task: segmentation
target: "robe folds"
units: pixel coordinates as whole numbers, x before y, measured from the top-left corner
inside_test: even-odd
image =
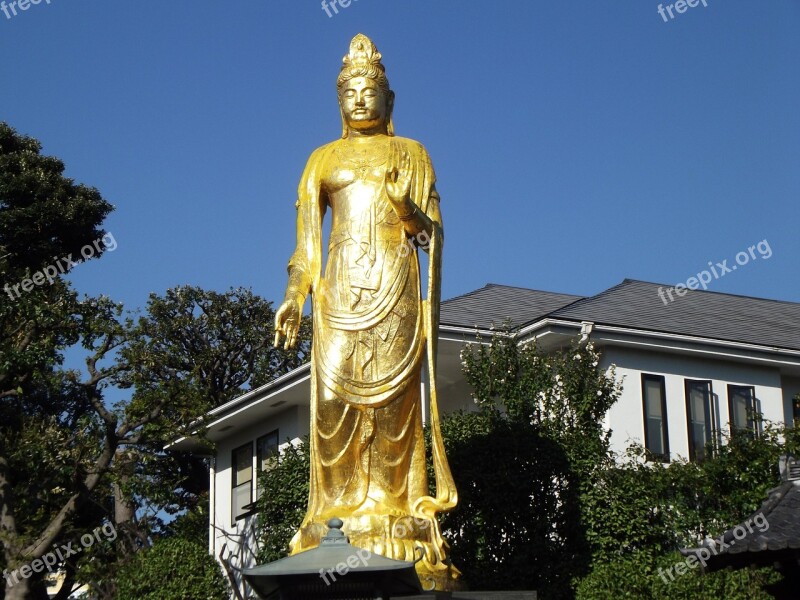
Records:
[[[424,146],[413,140],[388,136],[360,155],[342,139],[318,148],[309,159],[299,185],[297,205],[297,245],[288,267],[311,295],[314,332],[311,363],[311,471],[308,509],[303,523],[291,543],[292,554],[315,547],[327,531],[327,521],[335,516],[344,520],[344,530],[354,545],[398,560],[417,560],[417,571],[426,588],[446,589],[458,573],[449,563],[435,514],[452,509],[458,500],[441,439],[435,383],[435,364],[440,294],[442,231],[433,167]],[[384,184],[389,156],[408,156],[411,174],[410,197],[415,206],[433,222],[432,232],[409,237],[389,201]],[[427,366],[430,393],[431,451],[436,482],[436,495],[429,494],[425,462],[421,389],[422,366]],[[428,251],[427,299],[423,299],[418,251]],[[323,273],[323,217],[329,208],[333,217]]]

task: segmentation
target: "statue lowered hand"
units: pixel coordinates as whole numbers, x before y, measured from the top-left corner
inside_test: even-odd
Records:
[[[274,347],[280,347],[281,336],[285,337],[284,349],[288,350],[295,347],[298,338],[301,316],[301,306],[297,299],[287,298],[281,305],[276,314],[275,319],[275,334]]]

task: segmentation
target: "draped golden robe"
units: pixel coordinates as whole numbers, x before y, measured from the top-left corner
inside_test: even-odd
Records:
[[[399,560],[414,560],[424,554],[416,568],[426,588],[448,589],[457,572],[446,560],[446,545],[439,532],[435,514],[455,507],[456,493],[444,453],[439,430],[435,386],[431,385],[432,450],[437,490],[436,497],[429,496],[425,463],[420,380],[426,349],[431,383],[435,381],[435,347],[438,319],[442,232],[434,171],[425,148],[414,140],[384,136],[364,144],[340,139],[316,150],[308,161],[298,190],[297,245],[288,267],[311,293],[314,334],[311,371],[311,473],[308,512],[291,544],[292,554],[315,547],[327,530],[327,521],[334,516],[344,520],[344,530],[354,545]],[[411,160],[411,201],[434,223],[432,234],[409,238],[387,197],[384,181],[390,151],[406,153]],[[421,243],[429,251],[428,300],[422,300],[418,248]],[[328,207],[333,212],[327,262],[322,274],[323,217]]]

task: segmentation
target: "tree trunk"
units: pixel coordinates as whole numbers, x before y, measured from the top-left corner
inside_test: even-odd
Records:
[[[135,505],[124,494],[121,487],[118,483],[113,483],[114,506],[114,520],[116,525],[128,524],[133,522],[135,515]],[[122,480],[126,482],[130,478],[126,476]]]
[[[132,498],[126,495],[124,488],[131,481],[131,474],[135,467],[135,458],[129,450],[117,450],[115,459],[117,474],[117,481],[112,484],[112,489],[114,501],[114,522],[116,530],[121,535],[117,543],[122,551],[118,553],[123,556],[135,553],[138,549],[137,536],[138,532],[135,520],[136,516],[136,505]]]
[[[14,581],[12,577],[10,580],[6,578],[5,585],[6,583],[5,592],[5,600],[32,600],[31,587],[31,583],[29,579],[24,579],[20,578],[18,583],[12,585],[8,585]]]

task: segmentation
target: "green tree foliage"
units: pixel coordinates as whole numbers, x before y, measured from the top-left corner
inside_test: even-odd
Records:
[[[472,388],[477,411],[457,413],[444,419],[443,428],[447,452],[461,500],[455,512],[442,516],[442,527],[452,547],[453,561],[473,589],[536,589],[547,598],[567,597],[573,575],[588,568],[589,551],[582,526],[581,496],[594,473],[609,463],[608,436],[601,426],[604,416],[621,391],[613,376],[599,370],[599,356],[590,343],[547,354],[532,345],[521,345],[506,331],[499,331],[488,344],[475,344],[465,347],[462,357],[465,376]]]
[[[196,429],[201,430],[200,416],[251,389],[272,380],[302,364],[306,359],[310,343],[310,319],[303,320],[298,349],[289,351],[272,347],[274,316],[273,304],[243,288],[221,293],[188,286],[168,290],[162,297],[151,293],[144,315],[133,324],[130,341],[119,352],[126,369],[120,379],[120,387],[133,389],[130,409],[144,414],[155,404],[164,405],[165,419],[149,423],[146,428],[147,435],[133,452],[136,468],[125,481],[126,495],[139,505],[147,504],[154,519],[162,513],[176,514],[196,508],[201,495],[208,492],[208,470],[204,458],[184,453],[163,451],[163,447],[178,436],[179,429],[196,420]],[[151,524],[158,529],[163,525],[159,522]]]
[[[226,581],[217,562],[209,555],[205,546],[177,537],[161,539],[155,542],[152,548],[137,554],[131,562],[123,568],[119,575],[117,584],[118,588],[116,599],[121,600],[227,600],[229,596]]]
[[[126,410],[145,417],[154,406],[163,407],[161,418],[147,422],[137,443],[116,454],[113,473],[113,485],[118,498],[115,516],[120,533],[116,561],[110,557],[92,575],[97,596],[112,598],[114,594],[114,571],[142,547],[147,547],[152,535],[178,535],[202,543],[208,534],[208,467],[206,459],[197,455],[163,449],[189,425],[202,438],[202,423],[199,417],[262,382],[269,381],[302,364],[310,344],[310,322],[306,318],[302,324],[299,350],[288,351],[272,348],[274,313],[271,303],[244,289],[234,289],[221,293],[186,286],[168,290],[163,296],[151,294],[144,315],[129,323],[130,332],[126,343],[118,352],[120,371],[116,381],[118,387],[132,390],[132,398],[125,404]],[[121,503],[130,509],[122,519],[118,510]],[[165,515],[177,516],[177,522],[164,521]]]
[[[770,598],[761,587],[781,579],[772,569],[744,569],[740,571],[722,571],[703,576],[695,569],[684,575],[665,576],[663,571],[684,560],[676,549],[697,546],[706,538],[715,538],[756,511],[771,488],[778,484],[777,460],[781,454],[796,454],[800,448],[800,432],[795,428],[781,428],[765,423],[759,437],[739,435],[727,437],[711,458],[699,463],[676,460],[667,465],[645,461],[646,454],[641,447],[632,446],[622,464],[601,471],[597,484],[584,496],[587,518],[587,535],[593,548],[593,572],[578,585],[578,598],[593,599],[612,598],[619,588],[618,580],[636,581],[640,598],[681,598],[710,597],[715,592],[724,593],[725,598]]]
[[[116,522],[120,535],[112,546],[100,545],[58,564],[68,579],[57,600],[65,598],[74,580],[93,584],[93,596],[110,599],[114,593],[114,564],[149,543],[152,534],[163,531],[162,511],[188,515],[164,534],[196,536],[208,477],[203,461],[161,449],[190,425],[202,436],[201,414],[249,388],[266,382],[301,363],[308,348],[310,323],[304,322],[305,340],[299,353],[271,349],[273,312],[271,304],[244,289],[217,293],[189,287],[174,288],[162,296],[152,295],[143,315],[133,319],[108,298],[80,298],[63,276],[88,245],[94,258],[103,254],[101,223],[112,208],[95,189],[77,184],[63,176],[64,165],[57,159],[40,155],[41,144],[0,123],[0,328],[0,567],[13,571],[48,553],[54,545],[74,543],[81,535],[109,521]],[[45,599],[41,573],[6,588],[6,600]],[[68,370],[61,367],[67,350],[85,355],[85,369]],[[114,404],[108,399],[109,387],[128,391],[128,398]],[[35,274],[50,268],[51,278],[36,280]],[[31,277],[35,285],[13,287]]]
[[[299,446],[288,445],[282,453],[273,468],[259,474],[258,484],[262,492],[256,504],[258,515],[258,526],[260,545],[257,554],[259,564],[270,562],[287,556],[289,549],[289,542],[299,527],[305,515],[309,493],[310,460],[309,455],[309,441],[307,436]]]
[[[632,446],[625,458],[612,455],[602,420],[622,389],[611,369],[607,374],[599,371],[599,357],[590,344],[544,355],[534,347],[523,346],[502,330],[486,345],[466,347],[463,357],[464,370],[479,409],[477,413],[464,413],[445,419],[444,428],[450,459],[462,500],[456,511],[443,517],[443,526],[452,542],[454,561],[475,589],[532,588],[549,598],[576,597],[587,600],[618,598],[697,598],[702,597],[767,598],[761,587],[780,579],[772,569],[725,571],[703,576],[696,570],[674,578],[659,575],[683,560],[677,549],[698,545],[704,537],[718,535],[753,512],[778,480],[778,456],[798,451],[798,430],[776,428],[765,422],[760,436],[734,435],[702,463],[675,461],[668,465],[647,461],[643,448]]]
[[[77,184],[63,175],[65,164],[55,157],[41,155],[41,144],[36,139],[19,134],[4,122],[0,122],[0,266],[5,276],[12,276],[15,284],[24,274],[34,272],[52,263],[54,259],[71,256],[78,261],[81,248],[104,235],[99,226],[113,208],[96,189]]]
[[[168,290],[164,296],[150,295],[145,313],[136,324],[134,340],[122,351],[129,368],[127,382],[136,389],[136,398],[154,395],[165,396],[190,395],[210,409],[222,405],[248,389],[264,384],[304,363],[307,359],[310,341],[310,320],[304,319],[298,349],[289,351],[272,347],[275,312],[271,303],[242,288],[220,293],[190,286],[182,286]]]
[[[112,208],[95,189],[82,186],[63,176],[64,166],[58,159],[40,155],[41,145],[36,140],[19,134],[6,124],[0,122],[0,271],[2,275],[0,299],[0,533],[3,566],[12,570],[43,555],[55,543],[68,543],[91,520],[87,511],[93,492],[102,487],[103,475],[114,452],[109,450],[127,433],[117,430],[118,420],[102,406],[102,383],[107,377],[96,369],[102,356],[118,346],[121,339],[120,308],[107,299],[80,299],[61,275],[69,270],[87,245],[95,258],[103,252],[101,223]],[[87,353],[90,372],[86,378],[59,369],[65,349],[80,343]],[[45,593],[36,577],[6,589],[7,600]],[[58,274],[45,281],[40,272],[58,262]],[[64,565],[69,579],[75,565]]]
[[[101,223],[112,208],[95,189],[82,186],[63,176],[64,166],[59,159],[40,155],[41,145],[37,140],[19,134],[5,123],[0,122],[0,273],[3,290],[0,294],[0,400],[9,400],[44,385],[52,367],[61,362],[61,351],[78,342],[92,320],[91,306],[81,302],[60,276],[52,280],[52,284],[28,286],[28,291],[21,287],[24,281],[56,261],[59,269],[68,272],[72,265],[62,258],[80,256],[80,250],[87,245],[94,250],[92,243],[102,237]],[[102,255],[102,243],[93,255]]]

